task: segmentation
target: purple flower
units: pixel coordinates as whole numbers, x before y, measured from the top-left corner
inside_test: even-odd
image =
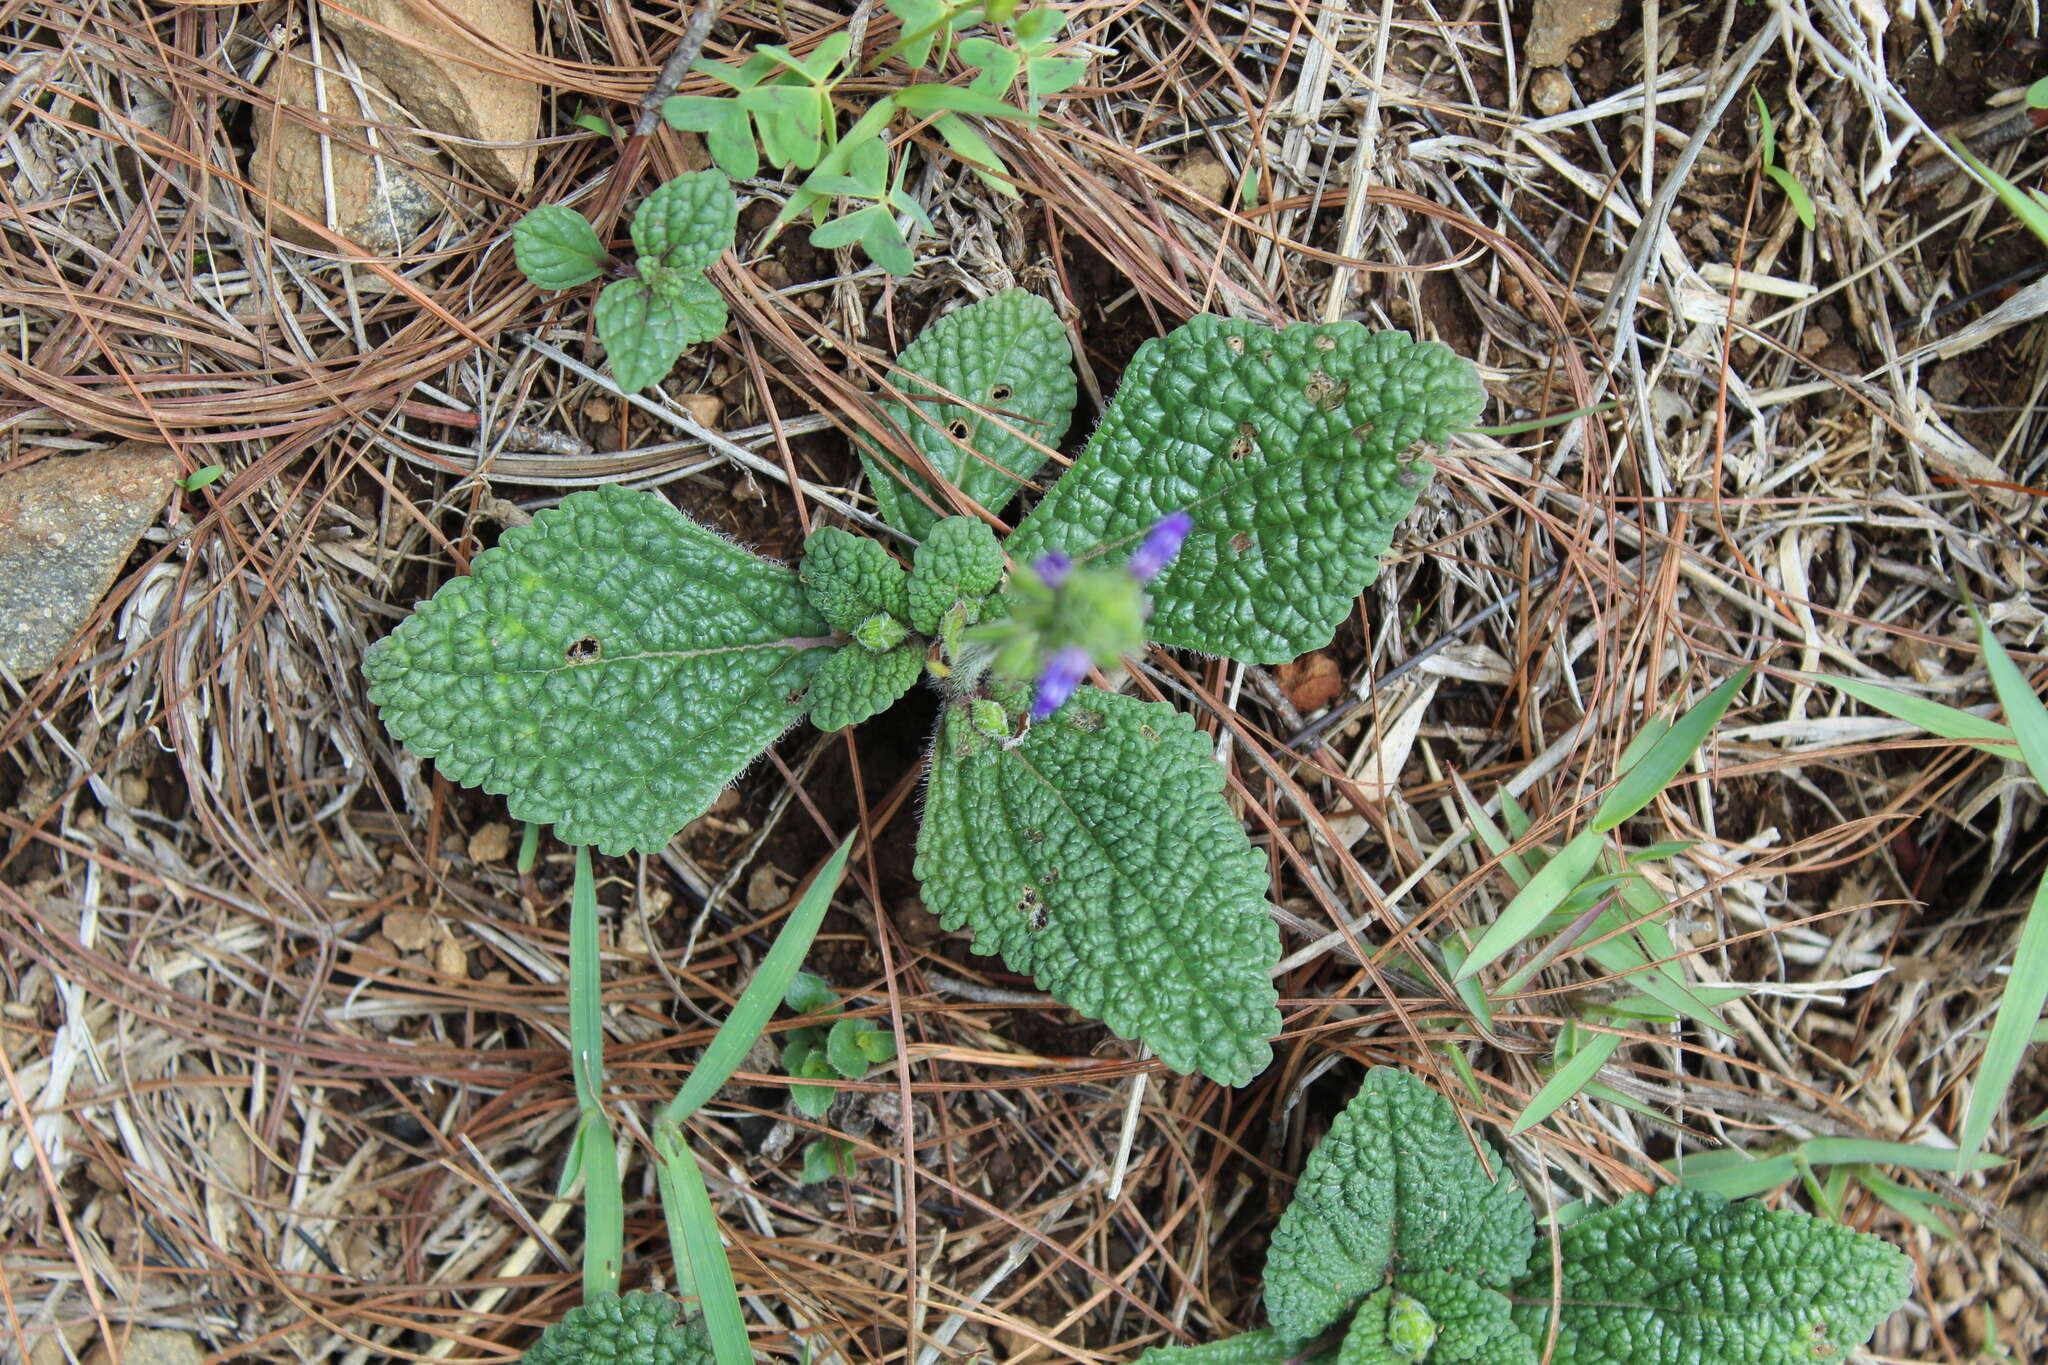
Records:
[[[1089,672],[1092,662],[1088,652],[1078,644],[1061,647],[1052,655],[1039,680],[1030,716],[1033,721],[1045,721],[1069,699]]]
[[[1141,583],[1148,583],[1167,566],[1179,551],[1193,527],[1192,516],[1182,509],[1170,514],[1154,525],[1128,561],[1128,571]]]
[[[1039,558],[1032,566],[1034,572],[1048,589],[1058,589],[1065,580],[1072,567],[1072,559],[1066,554],[1055,549]]]

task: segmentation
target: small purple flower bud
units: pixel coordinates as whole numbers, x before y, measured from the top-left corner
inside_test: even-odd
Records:
[[[1166,567],[1179,551],[1193,527],[1192,516],[1182,509],[1170,514],[1154,525],[1128,561],[1128,571],[1141,583],[1148,583]]]
[[[1066,553],[1054,550],[1039,558],[1032,566],[1034,573],[1048,589],[1058,589],[1065,580],[1072,567],[1072,560]]]
[[[1087,675],[1092,665],[1088,652],[1079,645],[1069,645],[1055,651],[1040,677],[1030,715],[1033,722],[1046,720],[1066,703]]]

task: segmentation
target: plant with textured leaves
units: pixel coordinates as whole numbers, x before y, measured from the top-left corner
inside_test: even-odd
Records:
[[[1561,1230],[1555,1271],[1550,1244],[1535,1238],[1530,1205],[1491,1147],[1480,1156],[1447,1102],[1407,1073],[1385,1068],[1370,1071],[1362,1088],[1311,1155],[1270,1243],[1265,1269],[1267,1328],[1200,1346],[1154,1348],[1139,1359],[1152,1365],[1273,1365],[1326,1361],[1346,1365],[1626,1365],[1803,1365],[1844,1359],[1902,1304],[1910,1287],[1909,1262],[1887,1242],[1807,1215],[1672,1186],[1595,1210]]]
[[[1281,329],[1204,316],[1139,349],[1091,440],[1004,543],[987,522],[1034,481],[1069,426],[1076,386],[1064,330],[1045,302],[1013,290],[954,312],[908,348],[884,428],[860,450],[884,516],[917,544],[908,569],[879,542],[827,526],[811,534],[798,572],[758,558],[679,515],[661,496],[611,487],[577,494],[512,531],[376,647],[365,664],[387,726],[452,780],[506,796],[512,813],[609,852],[656,851],[800,716],[828,730],[865,721],[928,676],[943,698],[915,867],[933,912],[1069,1005],[1152,1048],[1170,1067],[1241,1085],[1265,1067],[1280,1022],[1272,979],[1280,939],[1266,908],[1267,868],[1224,796],[1224,772],[1189,714],[1084,682],[1155,642],[1262,664],[1288,660],[1329,641],[1430,476],[1423,451],[1473,420],[1484,400],[1471,366],[1443,347],[1346,323]]]
[[[613,257],[583,215],[563,205],[544,205],[526,214],[513,228],[515,262],[532,283],[549,291],[573,288],[608,274],[618,276],[599,293],[593,319],[621,389],[634,393],[665,378],[685,348],[720,335],[727,323],[726,303],[705,272],[734,241],[738,205],[726,176],[716,170],[685,174],[667,182],[641,202],[630,227],[637,260],[629,266]]]

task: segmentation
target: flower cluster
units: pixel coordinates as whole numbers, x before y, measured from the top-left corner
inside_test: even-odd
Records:
[[[1032,721],[1045,721],[1070,699],[1097,661],[1099,656],[1085,644],[1074,642],[1061,645],[1051,653],[1039,674],[1030,713]],[[1173,560],[1193,528],[1192,517],[1185,511],[1177,511],[1156,522],[1123,567],[1122,574],[1140,587],[1151,582]],[[1040,558],[1031,568],[1048,593],[1056,593],[1069,583],[1075,571],[1071,558],[1056,550]]]

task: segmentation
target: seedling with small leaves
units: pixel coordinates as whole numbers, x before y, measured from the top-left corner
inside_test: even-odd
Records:
[[[1815,230],[1817,221],[1814,203],[1803,183],[1791,172],[1778,163],[1775,124],[1761,91],[1754,91],[1753,96],[1759,119],[1760,160],[1763,171],[1785,193],[1802,225],[1809,231]]]
[[[1555,1270],[1549,1239],[1536,1237],[1531,1208],[1498,1150],[1482,1143],[1483,1157],[1447,1102],[1412,1075],[1376,1068],[1310,1156],[1266,1253],[1264,1294],[1267,1328],[1199,1346],[1153,1348],[1138,1359],[1145,1365],[1539,1365],[1801,1365],[1846,1359],[1906,1299],[1911,1263],[1884,1241],[1808,1215],[1677,1186],[1586,1209],[1559,1232]]]
[[[450,779],[506,796],[511,813],[612,853],[657,851],[788,727],[806,715],[823,727],[857,724],[927,678],[942,699],[915,866],[931,911],[1074,1008],[1151,1047],[1168,1066],[1237,1086],[1264,1069],[1280,1022],[1273,980],[1280,940],[1266,903],[1269,867],[1227,800],[1213,742],[1185,712],[1087,683],[1158,643],[1262,664],[1285,661],[1329,642],[1431,475],[1424,452],[1475,420],[1484,399],[1471,366],[1443,347],[1346,323],[1278,328],[1204,316],[1140,348],[1090,440],[1005,541],[972,508],[997,518],[1040,474],[1071,419],[1076,390],[1065,328],[1044,301],[1012,290],[958,311],[903,355],[902,395],[861,449],[883,515],[919,542],[907,567],[883,545],[829,525],[812,532],[798,571],[756,557],[683,517],[661,495],[612,487],[574,494],[506,535],[374,648],[365,665],[388,728]]]
[[[792,1079],[862,1081],[872,1069],[895,1058],[894,1038],[869,1018],[839,1018],[791,1030],[785,1035],[781,1060]],[[802,1015],[828,1015],[838,1009],[839,997],[821,978],[801,972],[792,983],[785,1004]],[[839,1093],[833,1085],[791,1084],[790,1100],[805,1117],[819,1121],[829,1112]],[[806,1153],[806,1170],[812,1163]]]
[[[621,389],[634,393],[664,379],[686,347],[717,337],[727,325],[726,302],[705,272],[734,242],[738,205],[727,177],[717,170],[686,174],[667,182],[642,201],[630,225],[636,257],[630,266],[611,256],[587,218],[563,205],[544,205],[527,213],[513,228],[515,262],[533,285],[553,291],[574,288],[608,274],[616,277],[601,290],[594,308],[594,323]]]
[[[1059,53],[1066,15],[1049,5],[1017,13],[1013,0],[963,4],[948,0],[888,0],[887,8],[900,20],[900,39],[855,70],[847,31],[829,34],[803,53],[792,46],[761,44],[738,66],[702,58],[691,69],[727,88],[726,95],[673,95],[661,111],[673,128],[701,133],[716,164],[735,179],[752,179],[767,165],[787,176],[804,175],[778,217],[778,225],[812,217],[811,243],[823,250],[857,244],[892,274],[911,274],[916,264],[901,219],[932,230],[923,208],[906,191],[908,132],[891,140],[898,119],[927,123],[990,189],[1016,197],[1005,163],[971,120],[1035,121],[1044,98],[1077,85],[1086,72],[1086,60]],[[875,77],[891,59],[900,57],[914,71],[929,75],[875,98],[842,134],[839,121],[842,85],[857,74]],[[979,71],[965,86],[937,78],[950,58]],[[1006,102],[1021,78],[1028,109]],[[985,32],[955,42],[955,35],[978,26]],[[835,215],[829,209],[835,199],[849,206]]]

